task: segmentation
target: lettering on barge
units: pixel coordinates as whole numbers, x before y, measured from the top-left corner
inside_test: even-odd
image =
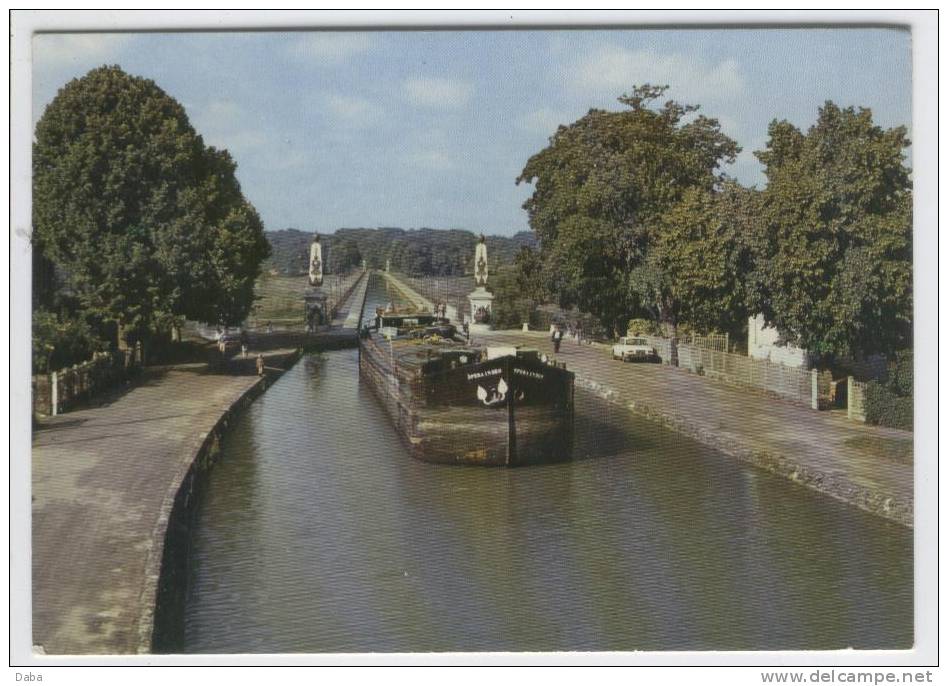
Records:
[[[541,380],[545,379],[545,375],[543,373],[535,371],[523,369],[518,367],[514,367],[513,370],[514,375],[518,375]]]
[[[478,379],[501,374],[503,369],[497,367],[496,369],[486,370],[488,371],[476,372],[467,374],[467,380],[471,380]]]
[[[545,375],[540,372],[514,367],[513,370],[514,375],[526,377],[541,380],[545,379]],[[503,369],[497,368],[485,371],[471,373],[467,374],[467,380],[473,380],[501,374]]]

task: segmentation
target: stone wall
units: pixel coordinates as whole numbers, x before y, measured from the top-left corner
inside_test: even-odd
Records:
[[[272,366],[272,360],[268,362],[267,373],[255,383],[223,413],[214,426],[195,444],[193,458],[172,481],[159,514],[155,536],[157,540],[149,556],[146,572],[146,586],[142,594],[143,602],[150,604],[143,609],[139,627],[139,653],[169,653],[182,651],[184,636],[184,605],[186,600],[191,539],[197,509],[206,488],[208,473],[220,458],[220,446],[225,431],[240,412],[267,389],[277,378],[299,358],[298,350],[278,360],[282,370]]]

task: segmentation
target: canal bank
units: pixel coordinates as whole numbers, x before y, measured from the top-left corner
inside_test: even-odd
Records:
[[[717,382],[662,364],[625,364],[611,359],[608,349],[597,345],[580,345],[567,340],[556,357],[576,374],[576,385],[604,400],[652,420],[730,456],[762,468],[781,477],[907,527],[913,527],[914,474],[910,432],[855,423],[834,412],[819,412],[760,392]],[[544,332],[492,331],[477,336],[479,341],[531,346],[553,356],[552,343]],[[907,447],[908,459],[892,456],[885,446]]]
[[[880,649],[912,646],[912,531],[824,496],[723,454],[579,388],[576,394],[576,452],[572,461],[515,470],[435,465],[412,459],[369,389],[358,382],[358,351],[344,350],[305,357],[231,425],[222,441],[223,462],[211,472],[193,525],[183,650],[187,653],[302,653],[333,652]],[[381,280],[373,280],[366,301],[367,313],[392,297]]]
[[[217,458],[222,433],[238,414],[299,358],[297,350],[273,350],[265,354],[265,376],[256,376],[254,358],[234,358],[223,371],[212,371],[203,363],[148,370],[137,386],[104,400],[101,404],[44,421],[35,433],[32,446],[32,511],[33,643],[37,652],[60,655],[144,653],[172,648],[175,639],[168,629],[181,622],[191,518],[204,475]]]
[[[580,389],[576,394],[576,455],[569,462],[514,469],[429,464],[412,458],[371,391],[358,381],[358,351],[345,350],[304,357],[229,427],[222,444],[223,460],[209,475],[193,529],[184,644],[185,653],[342,653],[347,652],[862,649],[905,648],[912,646],[912,531],[819,494],[716,451]]]

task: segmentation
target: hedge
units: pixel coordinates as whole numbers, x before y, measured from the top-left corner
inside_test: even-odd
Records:
[[[870,381],[866,387],[865,410],[867,423],[901,429],[913,430],[913,356],[911,351],[902,351],[897,354],[895,362],[890,367],[885,382]]]

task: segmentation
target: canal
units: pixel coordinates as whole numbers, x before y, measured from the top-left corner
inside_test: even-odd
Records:
[[[223,460],[213,471],[195,524],[185,619],[185,651],[197,653],[270,652],[718,650],[910,648],[912,641],[912,532],[743,464],[584,393],[577,392],[577,453],[571,463],[516,469],[439,466],[413,461],[401,446],[372,394],[358,383],[357,350],[306,356],[238,419],[223,442]],[[365,312],[390,297],[372,284]]]

